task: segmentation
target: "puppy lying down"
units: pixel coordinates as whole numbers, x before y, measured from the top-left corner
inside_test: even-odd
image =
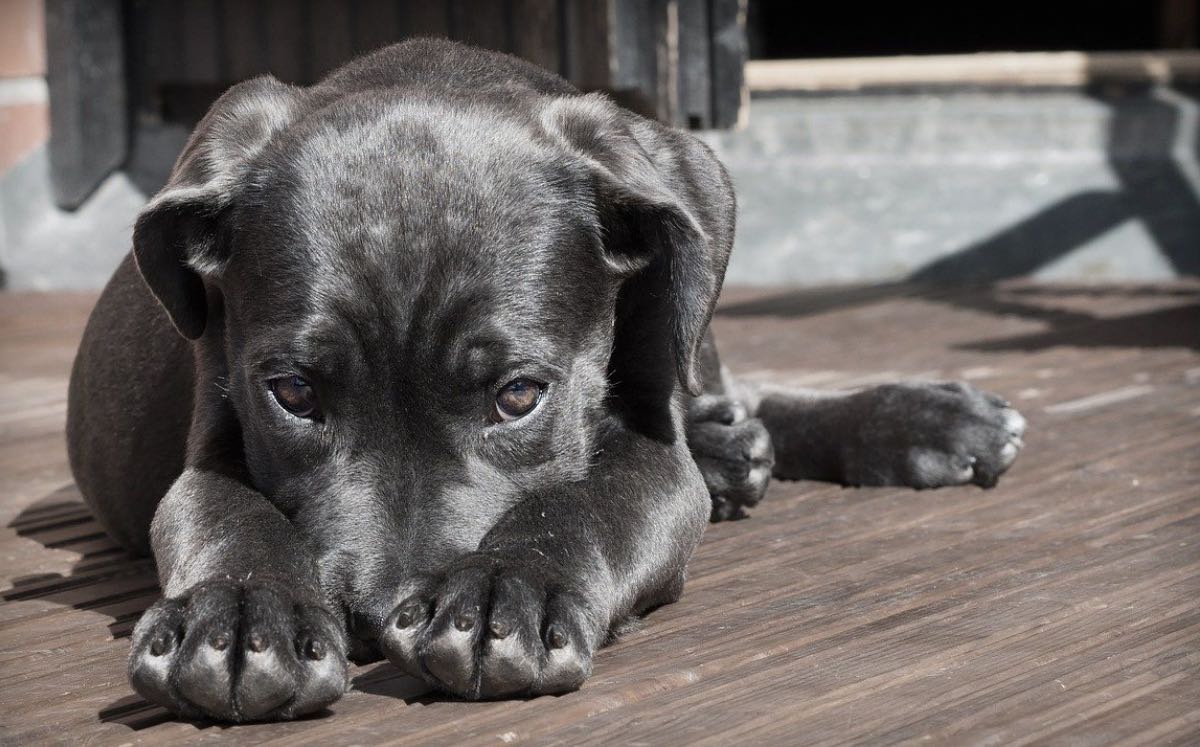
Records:
[[[687,562],[709,521],[734,518],[761,499],[770,476],[830,480],[852,485],[993,486],[1021,449],[1023,419],[1000,398],[959,383],[903,383],[838,394],[768,389],[742,384],[721,367],[708,327],[732,246],[735,204],[728,174],[701,141],[630,113],[518,59],[442,41],[416,39],[349,63],[309,89],[258,77],[229,89],[196,128],[167,184],[138,217],[132,254],[118,268],[90,318],[71,377],[68,429],[71,464],[81,491],[106,529],[129,549],[154,554],[164,594],[135,628],[128,674],[138,693],[180,715],[237,721],[290,718],[326,707],[347,690],[347,661],[382,657],[445,691],[470,699],[571,691],[588,677],[596,649],[625,621],[680,596]]]

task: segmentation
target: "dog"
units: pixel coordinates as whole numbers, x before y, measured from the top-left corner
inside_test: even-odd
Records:
[[[737,519],[760,500],[771,477],[919,487],[994,485],[1022,448],[1023,418],[1002,399],[960,383],[916,382],[829,393],[750,385],[723,369],[708,329],[733,242],[736,202],[728,173],[701,140],[633,114],[517,58],[444,41],[410,40],[354,60],[307,89],[260,77],[229,88],[197,126],[163,188],[136,220],[132,248],[102,293],[84,332],[69,389],[68,450],[77,485],[104,528],[129,550],[155,557],[164,597],[143,614],[133,633],[128,676],[137,693],[183,717],[242,721],[292,718],[326,708],[348,688],[348,662],[384,658],[443,691],[472,700],[559,693],[580,687],[598,649],[632,619],[679,598],[688,560],[710,520]]]

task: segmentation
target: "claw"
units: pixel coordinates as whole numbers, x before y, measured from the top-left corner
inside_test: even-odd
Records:
[[[474,614],[469,612],[463,612],[456,616],[454,620],[454,626],[460,631],[465,632],[469,631],[475,626],[476,618]]]

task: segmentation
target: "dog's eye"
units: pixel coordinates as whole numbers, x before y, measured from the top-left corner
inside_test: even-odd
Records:
[[[317,417],[317,398],[314,389],[306,380],[299,376],[288,376],[270,380],[269,385],[276,402],[285,410],[296,417],[311,419]]]
[[[509,421],[525,416],[534,409],[540,400],[543,390],[543,386],[535,381],[524,378],[519,378],[505,384],[496,395],[494,419],[498,421]]]

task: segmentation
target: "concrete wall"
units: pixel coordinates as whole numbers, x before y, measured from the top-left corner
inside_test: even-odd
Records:
[[[38,0],[4,0],[0,5],[0,180],[18,163],[47,139],[49,126],[45,72],[46,68],[42,1]],[[5,267],[9,244],[5,209],[0,202],[0,274]]]
[[[1159,88],[1142,90],[901,93],[756,98],[752,103],[750,125],[743,131],[705,135],[732,173],[739,193],[740,216],[737,246],[728,274],[729,282],[757,284],[872,282],[913,278],[935,280],[983,280],[1027,274],[1066,280],[1153,280],[1200,272],[1200,171],[1197,167],[1197,99],[1194,94]]]
[[[44,75],[46,71],[42,0],[3,0],[0,4],[0,173],[5,172],[31,151],[47,139],[49,123]]]

